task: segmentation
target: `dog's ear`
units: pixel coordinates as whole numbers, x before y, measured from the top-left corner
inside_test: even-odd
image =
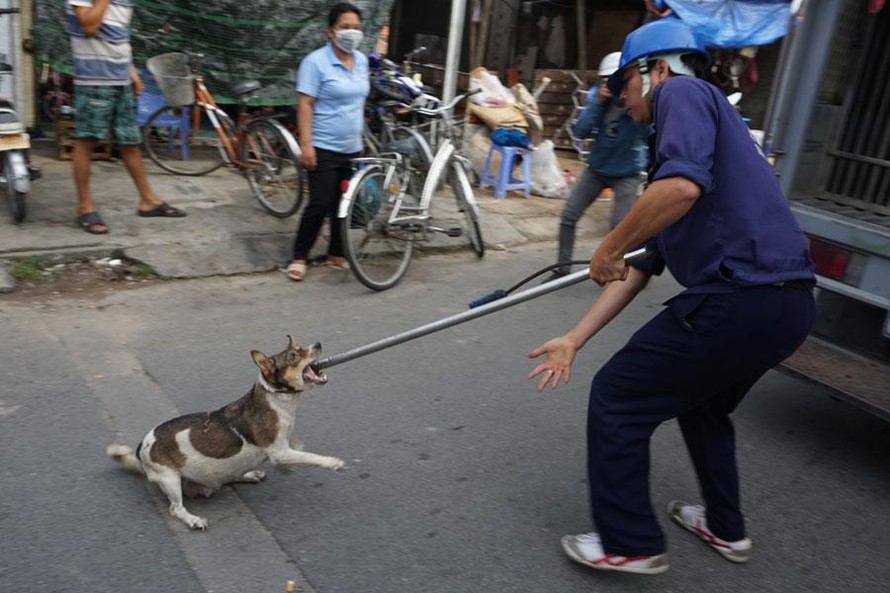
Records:
[[[274,361],[266,356],[258,350],[251,350],[251,356],[256,365],[265,373],[271,373],[274,369],[275,365]]]
[[[292,335],[288,334],[289,346],[290,349],[294,350],[298,350],[299,346],[296,340]]]

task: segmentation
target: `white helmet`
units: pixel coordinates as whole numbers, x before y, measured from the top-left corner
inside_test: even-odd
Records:
[[[602,77],[606,77],[609,76],[618,70],[621,58],[621,52],[613,52],[606,55],[599,64],[598,75]]]

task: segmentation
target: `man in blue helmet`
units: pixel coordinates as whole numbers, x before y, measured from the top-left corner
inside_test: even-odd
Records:
[[[608,79],[612,94],[621,97],[630,116],[639,123],[653,123],[654,133],[650,138],[648,186],[619,225],[607,235],[591,257],[590,277],[605,288],[575,328],[529,352],[529,357],[546,356],[528,375],[539,380],[538,390],[567,381],[576,352],[623,309],[665,266],[685,290],[665,303],[666,308],[647,323],[598,371],[591,384],[588,413],[588,482],[595,532],[563,537],[562,546],[571,559],[597,569],[647,574],[661,573],[668,569],[665,539],[654,514],[649,497],[649,445],[652,432],[665,420],[677,418],[700,484],[703,506],[674,501],[668,506],[669,517],[732,562],[747,562],[752,551],[741,510],[733,426],[729,416],[756,380],[798,348],[812,325],[814,310],[812,289],[815,279],[805,237],[789,209],[774,174],[740,117],[716,87],[694,77],[707,63],[707,53],[690,28],[674,18],[648,23],[626,36],[619,70]],[[626,266],[622,255],[643,245],[653,253],[646,260]]]

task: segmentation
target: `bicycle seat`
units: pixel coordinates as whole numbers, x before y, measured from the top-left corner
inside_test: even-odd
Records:
[[[240,98],[256,91],[260,89],[262,85],[257,80],[249,80],[245,81],[239,81],[232,84],[230,88],[233,93]]]

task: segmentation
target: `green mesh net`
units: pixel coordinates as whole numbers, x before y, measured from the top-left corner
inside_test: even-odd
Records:
[[[252,105],[292,105],[295,101],[294,91],[298,64],[304,56],[324,43],[328,11],[334,2],[305,0],[218,0],[214,2],[182,0],[135,0],[131,39],[135,65],[144,71],[146,59],[154,55],[186,49],[204,54],[203,73],[206,83],[218,102],[227,103],[235,102],[228,91],[231,82],[249,79],[259,80],[263,87]],[[63,73],[72,73],[69,41],[65,21],[65,0],[35,0],[34,38],[38,60]],[[366,53],[371,51],[394,0],[351,0],[362,12],[365,41],[361,49]]]

